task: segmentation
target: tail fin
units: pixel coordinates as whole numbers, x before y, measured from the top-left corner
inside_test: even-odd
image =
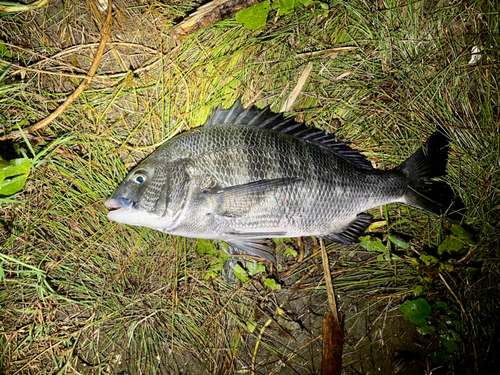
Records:
[[[435,132],[427,141],[423,146],[397,168],[405,174],[408,180],[408,189],[404,196],[405,202],[410,205],[415,206],[437,215],[441,215],[448,212],[453,204],[455,196],[450,186],[444,182],[440,181],[429,181],[433,178],[445,175],[448,158],[448,148],[449,138],[441,132]]]

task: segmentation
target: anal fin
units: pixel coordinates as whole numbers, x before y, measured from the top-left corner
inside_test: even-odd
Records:
[[[354,221],[349,224],[342,232],[326,235],[321,237],[327,240],[333,242],[347,245],[358,242],[359,236],[363,235],[372,222],[372,217],[367,214],[359,214]]]
[[[228,244],[236,247],[248,253],[249,254],[257,256],[266,260],[272,263],[276,268],[277,262],[273,250],[266,245],[267,239],[245,239],[231,239],[230,241],[226,241]]]

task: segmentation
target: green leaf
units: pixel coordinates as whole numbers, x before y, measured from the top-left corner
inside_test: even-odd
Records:
[[[0,40],[0,58],[10,58],[11,56],[10,50],[5,46],[5,42],[2,40]]]
[[[416,299],[418,300],[408,301],[404,303],[399,306],[399,310],[404,314],[406,318],[415,324],[421,326],[428,326],[426,319],[430,316],[431,312],[431,308],[428,302],[424,299]]]
[[[428,266],[432,264],[436,264],[439,262],[438,258],[435,257],[430,255],[423,254],[421,255],[420,256],[420,260],[421,260]]]
[[[444,302],[441,301],[437,302],[436,302],[434,306],[436,308],[446,308],[447,306],[448,305]]]
[[[436,327],[430,325],[424,326],[420,325],[422,326],[417,326],[416,328],[419,333],[423,335],[430,334],[434,334],[436,330]]]
[[[313,5],[320,5],[321,8],[325,10],[328,10],[329,8],[328,4],[324,3],[320,1],[310,0],[295,0],[295,6],[298,7],[307,7]]]
[[[299,255],[298,254],[296,250],[289,248],[284,252],[284,254],[287,258],[287,256],[291,256],[295,258]]]
[[[0,195],[4,195],[6,196],[14,194],[22,189],[30,171],[32,163],[31,159],[25,158],[20,158],[7,161],[0,159]]]
[[[449,316],[454,319],[457,320],[459,319],[459,316],[455,311],[451,310],[447,310],[447,312],[448,316]]]
[[[394,237],[389,235],[388,238],[393,244],[399,247],[404,249],[408,249],[410,245],[405,242]]]
[[[450,235],[450,237],[444,240],[438,247],[438,255],[442,255],[445,251],[451,254],[452,252],[456,252],[460,251],[463,247],[464,246],[464,242],[460,239],[459,238],[452,235]]]
[[[419,286],[416,286],[413,292],[414,295],[417,296],[421,294],[423,290],[423,287],[421,285],[417,285]]]
[[[279,9],[277,15],[280,16],[288,14],[292,12],[295,7],[295,0],[278,0],[277,5]],[[275,4],[274,2],[273,5]]]
[[[250,276],[253,276],[257,274],[265,271],[265,266],[258,262],[254,260],[252,260],[248,262],[247,261],[246,265],[248,272]]]
[[[471,235],[462,227],[456,223],[453,223],[451,229],[452,233],[456,235],[458,237],[465,240],[467,242],[471,245],[475,245],[476,244]]]
[[[201,276],[206,280],[217,277],[220,272],[223,268],[224,264],[231,256],[224,251],[219,251],[216,246],[216,242],[212,240],[203,239],[199,239],[195,248],[196,253],[210,260],[210,265],[207,271]]]
[[[276,281],[276,280],[269,278],[265,278],[264,283],[268,288],[274,291],[275,290],[279,290],[281,289],[281,285],[279,285]]]
[[[446,348],[446,352],[451,354],[455,352],[458,348],[458,343],[462,341],[460,337],[457,332],[453,331],[455,330],[444,328],[446,329],[443,329],[439,336],[440,337],[440,341],[443,343]]]
[[[309,0],[279,0],[273,2],[273,8],[278,8],[277,16],[285,15],[291,13],[295,8],[306,7],[313,5],[320,5],[322,9],[326,10],[330,9],[329,8],[328,4],[319,1]]]
[[[401,258],[396,255],[390,253],[390,252],[386,252],[377,256],[377,261],[382,262],[394,262],[400,260],[400,259]]]
[[[271,1],[267,0],[240,11],[236,15],[236,21],[241,24],[243,24],[245,28],[252,31],[264,26],[265,26],[270,9],[270,2]]]
[[[366,237],[360,237],[361,246],[370,251],[386,252],[386,247],[382,242],[380,239],[376,238],[372,239],[368,236],[364,236]]]
[[[203,239],[199,239],[196,246],[196,253],[200,254],[201,255],[214,255],[214,245],[212,240]]]
[[[245,284],[250,282],[251,280],[248,275],[246,271],[238,264],[236,264],[233,270],[234,273],[237,278]]]
[[[291,242],[291,238],[272,238],[273,242],[277,244],[282,243],[287,243]]]
[[[248,332],[253,333],[257,325],[257,324],[251,316],[250,318],[246,323],[246,327],[248,331]]]

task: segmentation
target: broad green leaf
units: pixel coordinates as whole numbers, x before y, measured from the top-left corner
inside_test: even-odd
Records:
[[[251,316],[250,318],[246,323],[246,327],[248,331],[248,332],[253,333],[257,325],[257,324]]]
[[[306,7],[313,5],[320,5],[322,9],[327,10],[329,9],[329,6],[325,3],[319,1],[307,0],[279,0],[273,2],[273,7],[278,9],[277,16],[285,15],[291,13],[295,8]]]
[[[299,255],[298,254],[296,250],[289,248],[284,252],[284,254],[287,258],[287,256],[291,256],[295,258]]]
[[[421,255],[420,256],[420,260],[421,260],[428,266],[432,264],[436,264],[439,262],[438,258],[435,257],[430,255],[423,254]]]
[[[442,255],[445,251],[451,254],[452,252],[456,252],[460,251],[463,247],[464,246],[464,242],[460,239],[452,235],[450,235],[450,237],[444,240],[438,247],[438,255]]]
[[[399,239],[389,235],[388,238],[392,243],[399,247],[404,249],[408,249],[409,248],[409,244]]]
[[[279,285],[276,281],[276,280],[269,278],[265,278],[264,282],[266,286],[270,289],[274,291],[275,290],[279,290],[281,289],[281,285]]]
[[[444,302],[441,301],[437,302],[436,302],[434,306],[436,308],[446,308],[447,306],[448,305]]]
[[[291,242],[291,238],[274,238],[272,239],[274,243],[278,244],[279,243],[284,243]]]
[[[278,0],[277,3],[278,9],[279,7],[277,15],[280,16],[288,14],[292,12],[295,7],[295,0]],[[274,2],[273,5],[275,4]]]
[[[265,266],[258,262],[254,260],[247,262],[246,266],[249,274],[251,276],[253,276],[257,274],[265,271]]]
[[[419,333],[423,335],[430,334],[434,334],[436,330],[436,327],[430,325],[426,326],[420,326],[422,325],[416,327],[416,328]]]
[[[399,260],[401,258],[396,255],[390,253],[390,252],[386,252],[377,256],[377,261],[381,262],[386,261],[394,262]]]
[[[212,240],[200,239],[197,242],[196,249],[196,253],[197,253],[201,255],[206,255],[208,254],[212,255],[216,250],[214,249],[214,245]]]
[[[439,336],[440,337],[440,341],[445,345],[447,354],[448,353],[454,353],[458,348],[458,343],[462,341],[460,337],[457,332],[453,331],[455,330],[444,328],[446,329],[443,329]]]
[[[426,319],[430,316],[431,312],[431,308],[429,304],[426,300],[422,299],[416,299],[418,300],[408,301],[404,303],[399,306],[399,310],[404,314],[406,318],[415,324],[421,326],[428,326]]]
[[[372,251],[385,252],[387,246],[383,244],[380,239],[376,238],[372,239],[369,236],[359,237],[362,246],[369,251]]]
[[[267,0],[240,11],[236,15],[236,21],[241,24],[246,28],[253,31],[265,25],[267,20],[268,14],[270,10],[270,2],[271,1]]]
[[[29,174],[32,162],[31,163],[31,159],[25,158],[20,158],[7,161],[0,159],[0,195],[4,195],[6,196],[11,195],[21,190]]]
[[[456,235],[458,237],[465,240],[467,242],[471,245],[475,245],[475,242],[470,234],[458,224],[457,223],[453,223],[451,229],[452,233]]]
[[[2,40],[0,40],[0,58],[7,57],[5,58],[10,58],[11,56],[11,54],[9,50],[5,45],[5,42]]]
[[[246,271],[238,264],[236,264],[233,270],[234,273],[237,278],[244,283],[249,283],[251,280],[248,275]]]
[[[421,285],[417,285],[419,286],[416,286],[413,292],[414,295],[417,296],[421,294],[423,290],[423,287]]]
[[[457,320],[459,319],[459,315],[454,311],[452,310],[448,310],[447,313],[449,316]]]

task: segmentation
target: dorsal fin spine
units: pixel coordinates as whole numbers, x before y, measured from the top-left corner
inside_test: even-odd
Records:
[[[260,128],[268,128],[272,129],[272,127],[270,127],[270,123],[271,124],[277,119],[281,116],[283,116],[280,114],[278,114],[265,120],[257,126]]]
[[[280,113],[277,114],[271,111],[269,107],[261,110],[254,107],[244,108],[238,99],[232,107],[224,111],[220,105],[217,107],[206,123],[207,126],[222,124],[247,125],[270,130],[294,136],[303,139],[307,141],[316,143],[328,149],[332,152],[360,168],[360,169],[373,170],[373,167],[367,159],[357,151],[351,148],[345,144],[336,140],[334,136],[318,129],[308,127],[302,123],[297,123],[293,117],[286,118]]]
[[[236,123],[240,123],[244,118],[250,111],[252,107],[249,107],[246,109],[238,115],[234,121]]]

